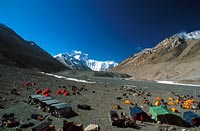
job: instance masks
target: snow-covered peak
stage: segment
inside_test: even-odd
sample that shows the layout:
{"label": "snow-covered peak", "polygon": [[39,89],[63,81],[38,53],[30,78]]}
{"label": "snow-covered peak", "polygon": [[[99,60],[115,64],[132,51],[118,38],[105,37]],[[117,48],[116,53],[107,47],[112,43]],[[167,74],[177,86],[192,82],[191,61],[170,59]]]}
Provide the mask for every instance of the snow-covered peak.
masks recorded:
{"label": "snow-covered peak", "polygon": [[198,31],[190,32],[191,33],[182,32],[178,34],[179,37],[186,40],[191,39],[200,39],[200,30],[196,30]]}
{"label": "snow-covered peak", "polygon": [[60,53],[56,55],[55,54],[54,58],[62,57],[63,55],[64,54]]}
{"label": "snow-covered peak", "polygon": [[96,71],[102,71],[110,69],[118,65],[119,64],[113,61],[101,61],[93,60],[88,58],[88,54],[84,53],[81,51],[73,50],[72,52],[68,53],[61,53],[53,57],[55,58],[61,62],[65,65],[73,69],[90,69]]}
{"label": "snow-covered peak", "polygon": [[80,51],[75,50],[71,51],[75,53],[73,54],[82,54],[82,52]]}

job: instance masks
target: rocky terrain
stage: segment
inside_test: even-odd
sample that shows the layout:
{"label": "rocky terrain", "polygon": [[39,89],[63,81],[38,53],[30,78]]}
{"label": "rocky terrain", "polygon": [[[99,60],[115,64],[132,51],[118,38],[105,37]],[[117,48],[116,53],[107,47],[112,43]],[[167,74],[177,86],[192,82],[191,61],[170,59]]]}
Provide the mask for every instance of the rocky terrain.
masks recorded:
{"label": "rocky terrain", "polygon": [[[200,74],[199,76],[200,68],[199,70],[200,65],[199,61],[200,57],[200,41],[196,35],[200,36],[199,35],[198,33],[189,33],[187,35],[179,34],[174,35],[171,37],[166,39],[159,43],[156,47],[152,48],[146,49],[138,53],[131,56],[125,60],[112,70],[117,72],[126,73],[132,75],[135,79],[152,80],[162,80],[175,81],[190,82],[188,83],[197,82],[197,84],[200,80]],[[190,35],[195,34],[196,37],[193,37]]]}
{"label": "rocky terrain", "polygon": [[[193,95],[195,100],[199,100],[198,96],[200,93],[199,87],[194,87],[174,85],[159,84],[154,82],[142,81],[136,81],[125,79],[106,77],[94,77],[88,74],[86,71],[81,73],[81,75],[70,73],[69,71],[58,73],[57,75],[63,74],[65,77],[88,81],[86,82],[80,82],[72,80],[60,79],[53,76],[49,76],[33,70],[19,68],[10,66],[0,65],[0,86],[1,90],[0,94],[0,120],[4,113],[15,113],[15,117],[21,124],[25,123],[32,122],[36,125],[45,121],[40,121],[31,119],[31,114],[38,113],[38,114],[47,115],[53,120],[52,123],[58,131],[62,129],[63,124],[63,120],[73,121],[77,123],[83,123],[84,128],[88,125],[92,123],[98,124],[102,130],[107,131],[124,131],[137,130],[139,129],[127,128],[119,128],[112,126],[108,115],[114,104],[120,105],[122,109],[116,111],[120,114],[122,111],[127,113],[129,116],[129,107],[132,107],[133,105],[124,104],[124,100],[128,99],[135,103],[140,107],[146,112],[149,113],[149,106],[141,102],[145,97],[153,103],[155,102],[155,97],[162,97],[166,102],[169,96],[176,98],[169,92],[174,92],[180,95]],[[71,118],[59,118],[52,116],[48,113],[44,112],[36,107],[27,103],[26,102],[29,95],[35,94],[36,89],[44,89],[48,87],[51,91],[50,94],[53,98],[63,102],[68,102],[72,107],[73,111],[75,111],[79,115]],[[137,123],[142,131],[159,131],[160,129],[172,127],[176,130],[188,129],[184,127],[180,127],[169,125],[152,123],[146,122],[143,126],[138,120]],[[72,93],[71,87],[75,86],[78,88],[84,88],[88,90],[81,91],[80,94],[72,95],[68,96],[58,95],[55,94],[56,90],[61,89],[65,85],[65,89]],[[86,104],[91,106],[92,110],[82,110],[77,108],[77,104]],[[130,86],[139,94],[143,92],[145,93],[140,95],[135,95],[127,90],[126,86]],[[178,115],[182,116],[184,111],[188,111],[188,109],[181,109],[179,105],[175,105],[179,112]],[[28,88],[23,86],[24,82],[34,82],[37,84]],[[1,130],[9,131],[15,128],[10,128],[0,127],[0,131]],[[19,95],[11,94],[11,89],[15,89]],[[196,131],[200,129],[196,127],[197,128],[189,128],[189,131]],[[117,100],[117,97],[122,97],[122,100]],[[31,127],[22,130],[31,130]],[[152,96],[147,96],[148,91]],[[199,110],[196,110],[196,113],[200,114]],[[81,77],[85,75],[86,77]]]}

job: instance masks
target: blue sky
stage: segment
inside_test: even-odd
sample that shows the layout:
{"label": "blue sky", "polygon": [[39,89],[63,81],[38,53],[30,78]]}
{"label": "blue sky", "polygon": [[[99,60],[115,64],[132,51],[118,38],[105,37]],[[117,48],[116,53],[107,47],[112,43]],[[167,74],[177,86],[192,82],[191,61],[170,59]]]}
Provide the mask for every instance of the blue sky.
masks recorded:
{"label": "blue sky", "polygon": [[125,59],[134,53],[141,49],[153,47],[165,38],[179,32],[186,31],[188,32],[200,29],[200,12],[199,8],[200,2],[197,0],[0,0],[0,22],[8,26],[14,30],[25,39],[34,41],[45,50],[52,55],[55,55],[62,52],[69,52],[72,50],[80,50],[88,54],[91,59],[102,60],[112,60],[119,62]]}

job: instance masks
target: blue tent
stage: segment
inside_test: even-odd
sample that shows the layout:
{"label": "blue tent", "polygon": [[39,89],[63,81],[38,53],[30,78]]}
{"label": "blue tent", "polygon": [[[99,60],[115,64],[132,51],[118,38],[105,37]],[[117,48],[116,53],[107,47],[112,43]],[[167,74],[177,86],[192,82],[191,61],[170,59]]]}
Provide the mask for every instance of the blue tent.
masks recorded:
{"label": "blue tent", "polygon": [[200,116],[195,113],[191,111],[186,111],[188,112],[184,112],[183,117],[183,119],[189,123],[193,126],[200,126]]}
{"label": "blue tent", "polygon": [[135,114],[138,121],[139,120],[140,120],[142,114],[145,121],[147,121],[148,117],[147,113],[145,113],[141,108],[137,107],[133,107],[131,108],[130,109],[130,114],[132,118]]}

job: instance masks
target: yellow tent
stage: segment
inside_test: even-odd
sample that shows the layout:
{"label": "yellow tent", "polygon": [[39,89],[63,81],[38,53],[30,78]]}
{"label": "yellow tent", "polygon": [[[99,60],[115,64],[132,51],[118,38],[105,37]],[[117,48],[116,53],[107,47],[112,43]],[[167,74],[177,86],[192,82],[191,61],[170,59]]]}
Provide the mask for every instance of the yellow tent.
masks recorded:
{"label": "yellow tent", "polygon": [[131,104],[133,103],[129,100],[125,100],[124,103],[125,104]]}
{"label": "yellow tent", "polygon": [[171,97],[170,97],[167,99],[173,101],[175,99]]}
{"label": "yellow tent", "polygon": [[179,111],[175,108],[173,107],[169,109],[173,112],[177,112]]}
{"label": "yellow tent", "polygon": [[114,104],[116,105],[113,105],[112,109],[121,109],[121,108],[118,104]]}
{"label": "yellow tent", "polygon": [[162,105],[161,104],[161,102],[160,101],[157,101],[153,104],[156,106]]}

